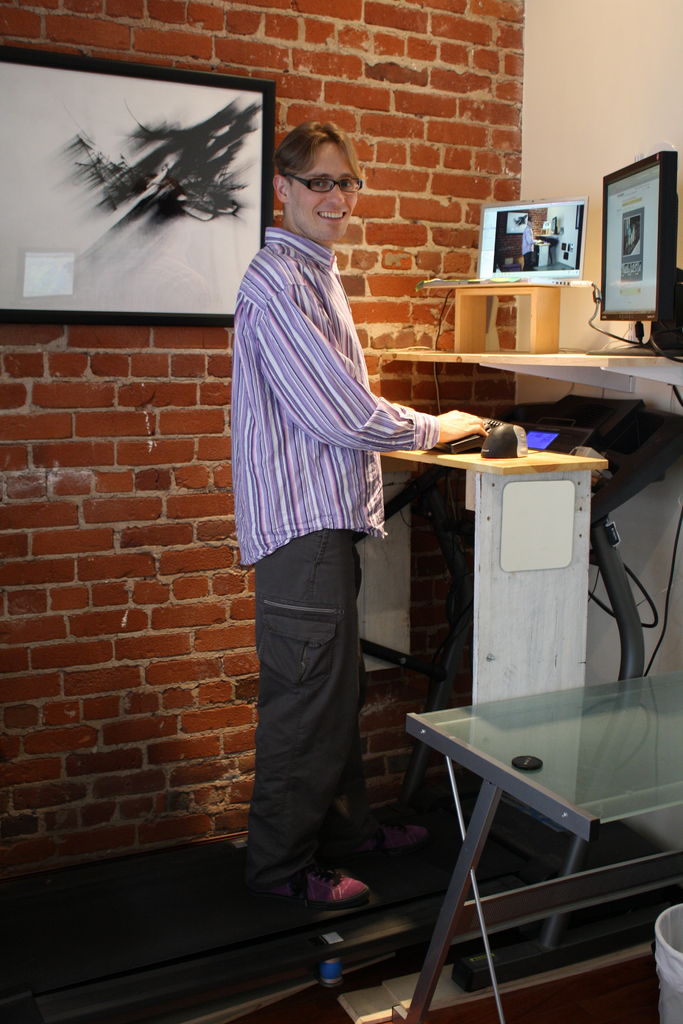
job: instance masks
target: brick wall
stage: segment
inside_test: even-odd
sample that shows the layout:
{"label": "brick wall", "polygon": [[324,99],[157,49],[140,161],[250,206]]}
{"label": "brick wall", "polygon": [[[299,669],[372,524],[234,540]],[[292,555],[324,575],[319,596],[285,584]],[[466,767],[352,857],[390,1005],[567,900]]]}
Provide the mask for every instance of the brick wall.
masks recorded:
{"label": "brick wall", "polygon": [[[230,332],[224,329],[0,325],[0,615],[0,787],[0,867],[15,873],[243,829],[253,765],[257,664],[253,644],[253,579],[239,564],[232,528],[229,447]],[[415,283],[431,273],[473,271],[480,201],[517,197],[519,184],[523,0],[347,0],[342,13],[334,0],[46,0],[0,0],[0,37],[5,44],[268,78],[276,82],[278,134],[308,117],[330,117],[356,139],[367,182],[340,263],[375,385],[389,397],[435,411],[433,369],[382,357],[386,349],[433,342],[443,299],[415,294]],[[396,672],[375,675],[363,719],[370,782],[376,802],[392,798],[405,761],[404,716],[422,691],[422,681]],[[416,650],[429,652],[443,632],[432,612],[445,590],[427,532],[416,530],[414,613]],[[442,402],[492,412],[510,397],[506,378],[469,366],[440,375]],[[450,342],[447,319],[439,344]]]}

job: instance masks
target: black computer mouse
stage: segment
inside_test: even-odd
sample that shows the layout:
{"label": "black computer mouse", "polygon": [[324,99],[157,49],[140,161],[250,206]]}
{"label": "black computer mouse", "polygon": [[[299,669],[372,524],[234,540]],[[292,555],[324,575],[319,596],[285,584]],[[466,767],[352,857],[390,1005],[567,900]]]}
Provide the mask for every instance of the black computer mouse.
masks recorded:
{"label": "black computer mouse", "polygon": [[492,428],[484,441],[481,451],[482,458],[495,459],[501,459],[521,457],[528,454],[526,431],[521,426],[506,423]]}

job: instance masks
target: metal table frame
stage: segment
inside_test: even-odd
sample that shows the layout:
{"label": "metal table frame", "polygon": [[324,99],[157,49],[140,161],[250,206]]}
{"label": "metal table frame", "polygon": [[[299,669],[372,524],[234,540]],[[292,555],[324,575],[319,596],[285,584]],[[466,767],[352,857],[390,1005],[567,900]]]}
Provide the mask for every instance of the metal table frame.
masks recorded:
{"label": "metal table frame", "polygon": [[[472,874],[476,869],[489,834],[496,810],[505,792],[582,840],[596,839],[601,819],[559,793],[545,787],[530,773],[521,772],[494,757],[491,753],[447,735],[440,726],[446,712],[407,715],[408,733],[444,755],[446,760],[472,771],[482,780],[479,792],[409,1007],[393,1007],[393,1020],[416,1024],[425,1020],[443,966],[454,936],[471,930],[476,924],[476,909],[473,902],[467,900]],[[487,897],[481,900],[487,931],[495,931],[540,919],[553,912],[566,912],[683,882],[683,851],[676,850],[575,873],[516,890]],[[630,680],[618,685],[627,694],[629,687],[647,683],[651,690],[658,680]],[[683,803],[683,786],[680,791],[666,798],[668,806]],[[456,710],[460,714],[476,716],[482,706]],[[683,673],[677,673],[674,680],[679,690],[683,690]],[[652,808],[652,793],[648,791],[649,804],[644,796],[642,811]],[[511,705],[540,699],[533,697],[504,702]],[[658,715],[660,711],[655,700],[652,714]],[[600,692],[599,687],[580,692]],[[663,677],[670,689],[671,677]],[[683,711],[683,691],[679,701]]]}

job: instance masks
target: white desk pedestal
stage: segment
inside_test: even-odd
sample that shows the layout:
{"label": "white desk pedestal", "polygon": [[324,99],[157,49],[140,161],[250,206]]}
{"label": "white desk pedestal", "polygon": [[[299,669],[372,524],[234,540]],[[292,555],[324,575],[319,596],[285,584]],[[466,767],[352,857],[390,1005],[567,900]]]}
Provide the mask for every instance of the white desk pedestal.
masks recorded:
{"label": "white desk pedestal", "polygon": [[580,686],[584,684],[587,612],[590,499],[590,474],[588,470],[537,475],[498,476],[480,472],[474,473],[475,503],[475,576],[473,653],[473,703],[482,702]]}
{"label": "white desk pedestal", "polygon": [[473,647],[473,702],[482,702],[580,686],[584,684],[587,610],[591,471],[607,467],[607,460],[539,452],[520,459],[486,460],[477,455],[444,455],[431,452],[398,452],[389,457],[407,462],[442,465],[468,470],[468,487],[475,513],[474,618]]}

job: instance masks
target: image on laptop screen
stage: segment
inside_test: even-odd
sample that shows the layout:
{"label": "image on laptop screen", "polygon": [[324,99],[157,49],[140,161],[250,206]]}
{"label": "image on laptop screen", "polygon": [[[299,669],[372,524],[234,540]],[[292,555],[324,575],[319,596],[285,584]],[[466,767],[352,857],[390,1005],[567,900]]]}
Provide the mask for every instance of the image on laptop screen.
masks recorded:
{"label": "image on laptop screen", "polygon": [[489,204],[482,205],[478,278],[486,280],[491,278],[535,281],[566,281],[579,280],[582,275],[585,244],[585,230],[588,201],[586,197],[577,198]]}

